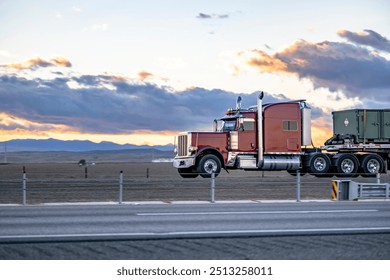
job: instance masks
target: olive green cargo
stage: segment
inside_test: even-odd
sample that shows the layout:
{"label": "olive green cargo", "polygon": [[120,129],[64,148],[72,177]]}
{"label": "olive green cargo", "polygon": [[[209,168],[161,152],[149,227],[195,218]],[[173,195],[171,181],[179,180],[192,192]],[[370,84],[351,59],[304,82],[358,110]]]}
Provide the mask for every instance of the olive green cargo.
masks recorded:
{"label": "olive green cargo", "polygon": [[333,124],[334,134],[344,135],[348,134],[354,137],[354,141],[358,143],[390,143],[390,109],[385,109],[381,110],[375,109],[354,109],[352,110],[346,110],[333,112]]}

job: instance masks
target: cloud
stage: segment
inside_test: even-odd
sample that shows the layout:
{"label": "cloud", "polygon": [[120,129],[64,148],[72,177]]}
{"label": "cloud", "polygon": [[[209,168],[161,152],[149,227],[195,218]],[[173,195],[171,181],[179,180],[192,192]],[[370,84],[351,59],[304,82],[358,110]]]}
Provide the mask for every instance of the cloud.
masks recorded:
{"label": "cloud", "polygon": [[261,72],[290,74],[294,74],[301,78],[310,79],[315,87],[323,87],[335,92],[340,91],[344,92],[347,97],[357,97],[363,100],[386,102],[381,106],[390,106],[388,94],[390,90],[390,61],[377,53],[371,51],[364,46],[342,42],[332,42],[326,41],[315,43],[299,40],[288,47],[280,51],[273,54],[268,54],[261,50],[255,50],[244,52],[237,54],[247,62],[245,63]]}
{"label": "cloud", "polygon": [[[213,119],[223,116],[227,108],[235,107],[237,93],[216,89],[210,90],[198,87],[191,87],[181,91],[177,91],[169,87],[145,82],[152,74],[146,71],[138,72],[138,79],[104,73],[99,75],[81,75],[68,71],[66,75],[56,69],[51,70],[51,76],[41,77],[38,67],[59,67],[67,64],[68,60],[56,58],[49,60],[28,60],[35,62],[26,68],[29,72],[0,72],[0,134],[18,137],[25,137],[32,134],[37,137],[53,137],[71,135],[87,135],[92,139],[94,135],[116,135],[122,138],[136,139],[151,133],[155,137],[179,131],[211,130]],[[255,105],[258,93],[242,94],[244,107]],[[271,103],[287,100],[286,96],[265,94],[264,103]],[[313,118],[319,118],[323,113],[322,109],[313,107]],[[288,69],[280,68],[280,72]]]}
{"label": "cloud", "polygon": [[57,57],[50,60],[50,62],[56,66],[66,67],[70,67],[72,66],[69,60],[66,59],[62,57]]}
{"label": "cloud", "polygon": [[224,19],[229,18],[229,15],[227,14],[211,14],[199,13],[196,17],[196,18],[201,19]]}
{"label": "cloud", "polygon": [[54,124],[40,123],[20,118],[4,113],[0,113],[0,132],[7,134],[13,133],[20,135],[26,134],[25,135],[31,134],[38,135],[45,135],[49,131],[61,131],[62,133],[69,132],[69,128],[63,125]]}
{"label": "cloud", "polygon": [[[273,56],[268,55],[268,54],[263,51],[259,50],[253,50],[250,54],[251,56],[248,60],[248,64],[250,65],[258,68],[265,72],[288,72],[288,66],[286,63],[279,59]],[[238,54],[241,55],[247,55],[246,53],[242,52]]]}
{"label": "cloud", "polygon": [[149,72],[145,71],[140,71],[138,74],[139,77],[141,81],[143,81],[151,77],[153,77],[153,74]]}
{"label": "cloud", "polygon": [[[53,79],[44,79],[40,78],[28,79],[16,75],[6,74],[0,77],[0,111],[15,120],[27,120],[10,122],[8,128],[26,129],[37,127],[58,127],[72,131],[78,131],[82,133],[129,134],[139,131],[153,131],[157,132],[172,131],[183,131],[197,129],[211,129],[213,119],[223,115],[227,108],[234,107],[238,94],[217,89],[211,90],[200,88],[191,88],[177,93],[172,88],[158,86],[154,84],[133,81],[122,77],[106,75],[61,75]],[[244,97],[243,106],[250,106],[256,104],[257,92]],[[273,102],[279,100],[267,94],[265,102]],[[2,129],[6,129],[7,127],[4,123]]]}
{"label": "cloud", "polygon": [[378,33],[372,30],[364,30],[364,32],[353,32],[345,30],[340,30],[337,34],[342,37],[347,39],[351,42],[361,45],[369,46],[382,51],[390,52],[390,41],[386,38],[382,36]]}
{"label": "cloud", "polygon": [[58,66],[63,67],[71,67],[72,65],[70,61],[62,57],[57,57],[47,60],[37,57],[21,63],[11,64],[0,65],[0,67],[14,69],[18,70],[33,69],[31,70],[36,69],[42,67],[54,67]]}

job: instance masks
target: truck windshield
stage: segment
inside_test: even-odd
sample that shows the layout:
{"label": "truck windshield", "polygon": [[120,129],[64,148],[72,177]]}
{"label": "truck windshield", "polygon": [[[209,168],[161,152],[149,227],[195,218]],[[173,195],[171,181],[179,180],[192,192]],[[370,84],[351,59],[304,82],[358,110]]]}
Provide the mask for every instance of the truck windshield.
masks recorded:
{"label": "truck windshield", "polygon": [[234,131],[236,126],[236,119],[231,119],[229,120],[223,120],[223,125],[221,131]]}

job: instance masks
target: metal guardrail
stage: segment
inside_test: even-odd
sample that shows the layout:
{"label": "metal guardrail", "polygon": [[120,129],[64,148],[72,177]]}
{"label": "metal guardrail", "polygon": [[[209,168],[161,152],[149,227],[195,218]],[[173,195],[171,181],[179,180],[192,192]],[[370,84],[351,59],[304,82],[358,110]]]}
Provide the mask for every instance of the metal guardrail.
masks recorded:
{"label": "metal guardrail", "polygon": [[332,180],[332,198],[335,200],[347,200],[370,199],[386,199],[390,198],[390,184],[386,183],[362,183],[356,182],[349,180]]}
{"label": "metal guardrail", "polygon": [[[327,177],[317,177],[298,172],[293,174],[282,171],[254,172],[235,170],[205,179],[200,177],[192,179],[181,178],[170,164],[121,164],[101,163],[91,169],[90,175],[86,179],[83,170],[74,164],[32,164],[26,168],[21,165],[11,165],[3,166],[0,170],[0,204],[32,204],[43,203],[105,201],[123,203],[127,201],[179,201],[194,200],[215,202],[225,200],[249,200],[253,201],[264,200],[294,200],[298,203],[302,200],[321,199],[330,199],[330,184],[332,179]],[[389,187],[381,185],[374,190],[372,186],[382,183],[390,184],[390,175],[384,175],[380,183],[380,174],[377,174],[375,185],[375,177],[361,178],[359,184],[364,184],[353,188],[357,191],[349,196],[349,181],[356,178],[342,178],[342,182],[346,182],[348,190],[334,191],[334,200],[345,200],[371,197],[389,198]]]}
{"label": "metal guardrail", "polygon": [[381,198],[386,198],[384,199],[390,198],[389,195],[389,191],[390,185],[388,184],[366,183],[361,183],[351,182],[351,184],[350,189],[351,187],[350,194],[352,199],[360,199]]}

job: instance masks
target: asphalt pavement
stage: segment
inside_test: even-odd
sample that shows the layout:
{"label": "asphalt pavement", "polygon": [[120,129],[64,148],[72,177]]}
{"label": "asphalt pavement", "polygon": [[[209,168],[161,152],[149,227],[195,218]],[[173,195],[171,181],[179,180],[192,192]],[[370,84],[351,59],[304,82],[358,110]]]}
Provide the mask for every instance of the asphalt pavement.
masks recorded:
{"label": "asphalt pavement", "polygon": [[313,202],[311,203],[252,203],[198,204],[130,205],[124,205],[52,206],[2,207],[0,214],[0,242],[34,241],[49,240],[55,241],[74,240],[95,240],[167,238],[200,237],[222,237],[306,234],[359,233],[379,233],[390,232],[390,202]]}
{"label": "asphalt pavement", "polygon": [[0,212],[0,259],[6,259],[242,259],[390,259],[390,203],[385,201],[354,202],[250,203],[211,203],[107,205],[3,206]]}

